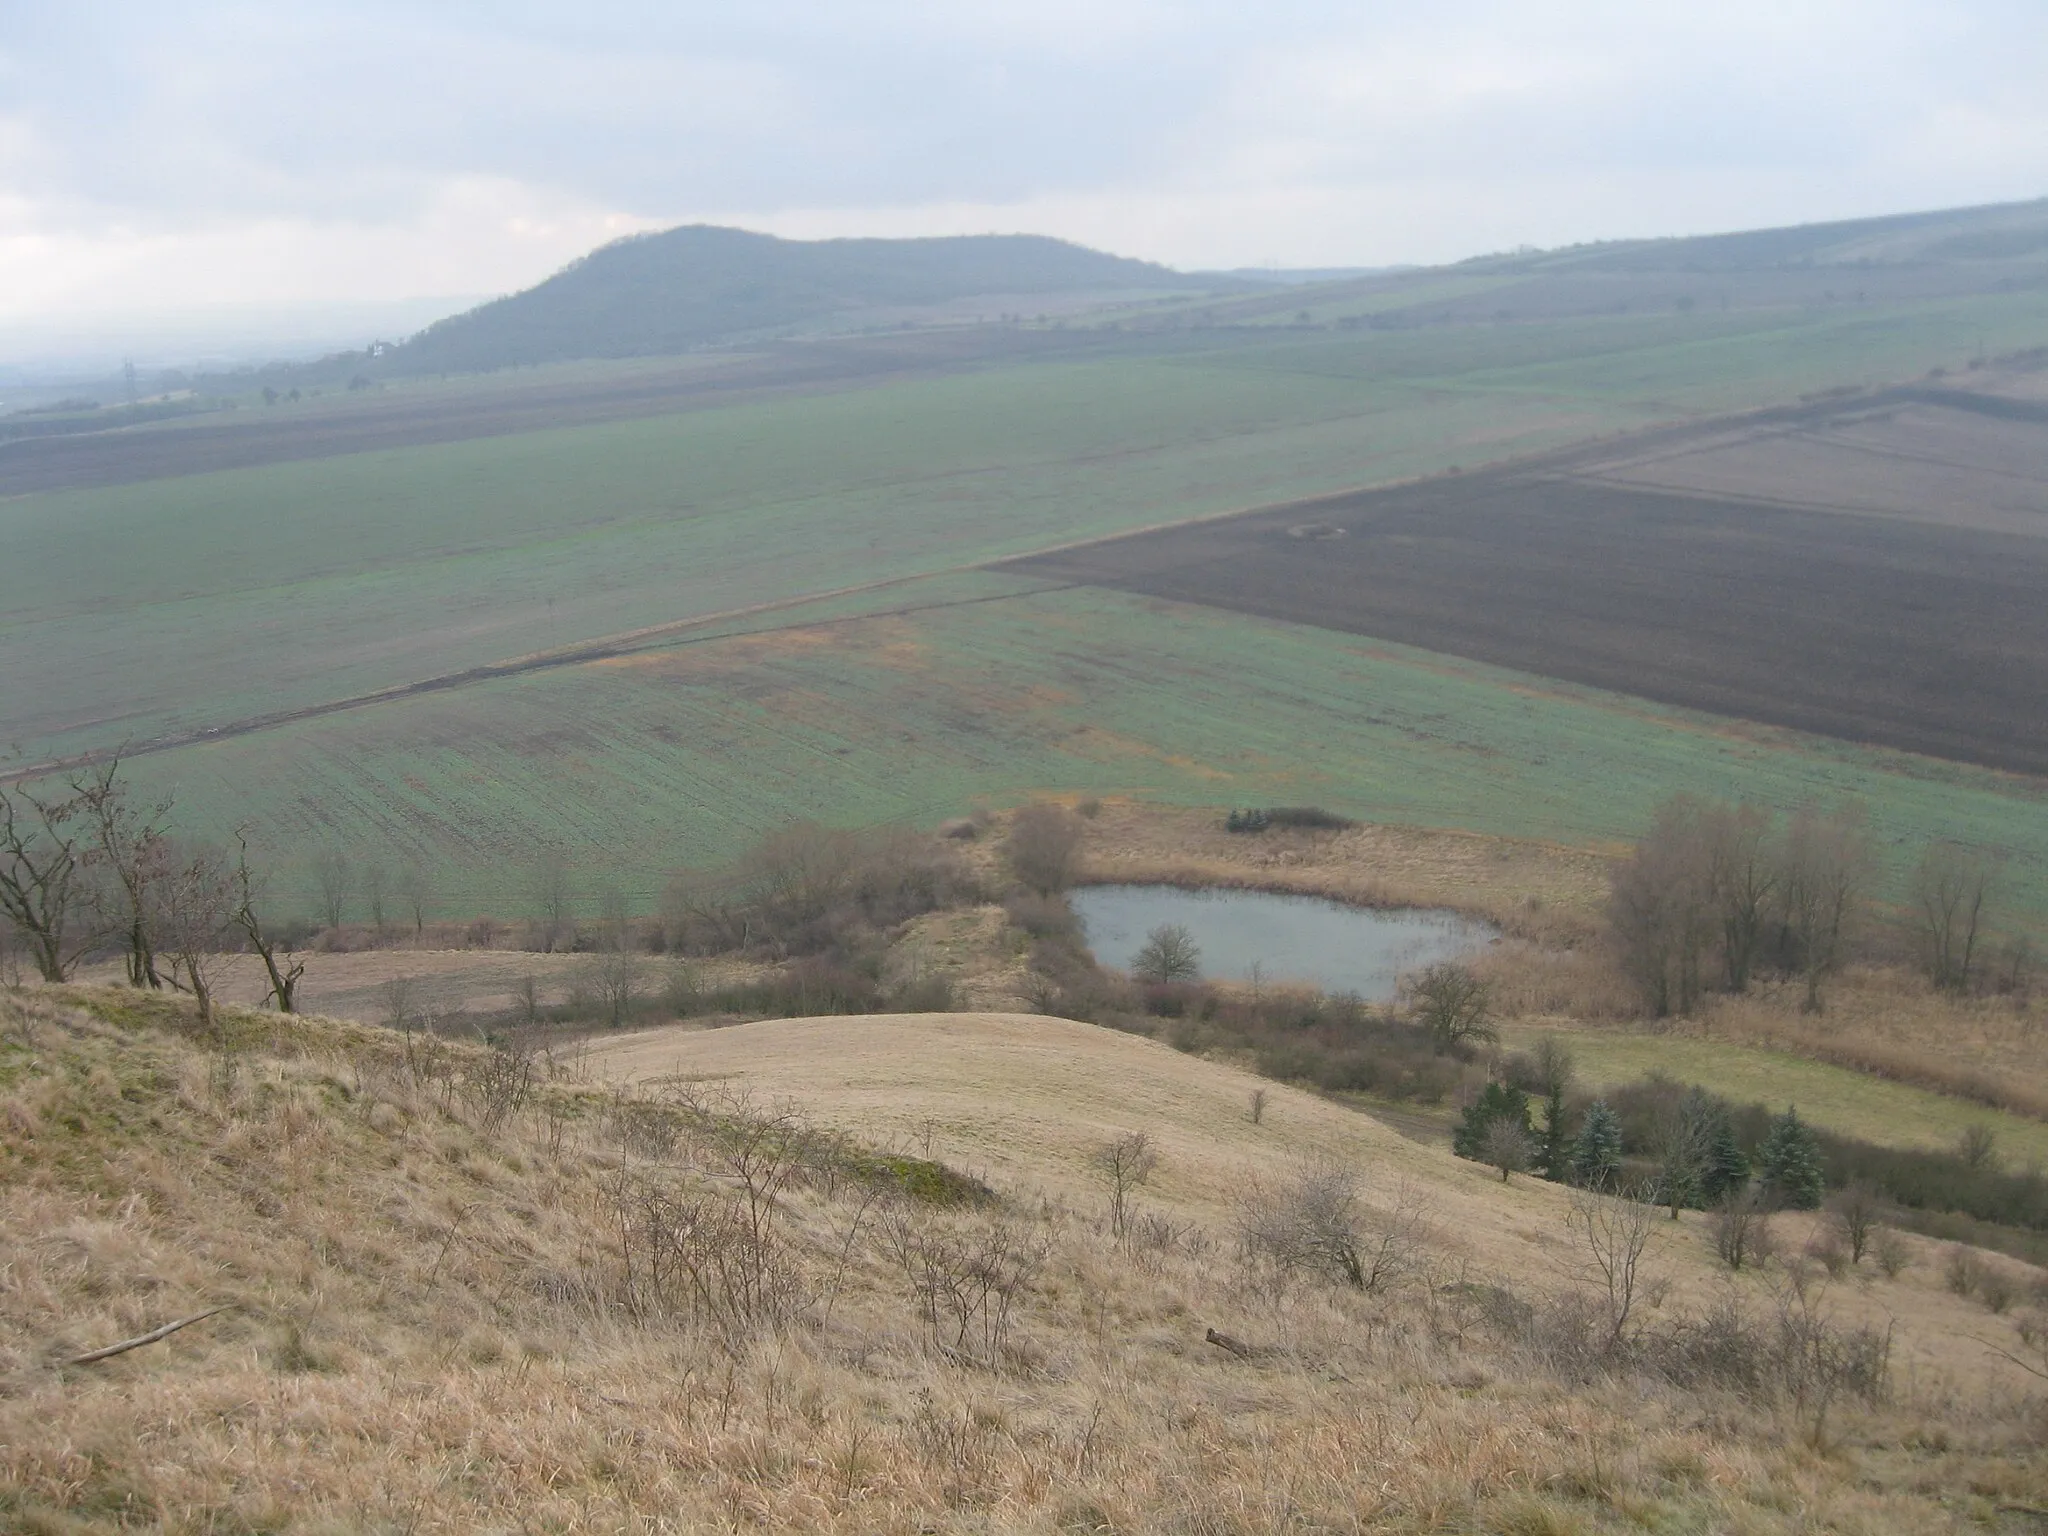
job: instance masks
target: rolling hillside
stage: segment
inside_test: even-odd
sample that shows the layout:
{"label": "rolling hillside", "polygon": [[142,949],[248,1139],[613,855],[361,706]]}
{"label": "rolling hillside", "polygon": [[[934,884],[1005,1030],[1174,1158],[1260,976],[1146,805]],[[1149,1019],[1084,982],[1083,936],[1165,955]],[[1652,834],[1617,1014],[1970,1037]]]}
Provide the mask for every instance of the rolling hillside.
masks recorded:
{"label": "rolling hillside", "polygon": [[[1314,1096],[1275,1086],[1260,1125],[1245,1114],[1253,1078],[1131,1037],[1059,1019],[955,1015],[779,1022],[620,1041],[587,1076],[517,1053],[323,1021],[230,1011],[209,1031],[180,1003],[111,989],[0,995],[0,1245],[0,1527],[22,1531],[619,1529],[621,1506],[663,1512],[656,1529],[973,1532],[1382,1530],[1589,1533],[1623,1530],[2002,1530],[2041,1484],[2041,1452],[2012,1416],[2026,1385],[2018,1328],[1944,1288],[1939,1255],[1913,1238],[1905,1270],[1828,1283],[1797,1263],[1718,1269],[1703,1218],[1647,1212],[1625,1291],[1601,1279],[1596,1223],[1625,1210],[1459,1161]],[[1251,1210],[1364,1236],[1372,1273],[1349,1282],[1306,1249],[1243,1247],[1239,1226]],[[1106,1206],[1101,1147],[1137,1131],[1159,1155],[1116,1222]],[[605,1082],[681,1068],[695,1083]],[[1789,1246],[1811,1223],[1780,1218]]]}

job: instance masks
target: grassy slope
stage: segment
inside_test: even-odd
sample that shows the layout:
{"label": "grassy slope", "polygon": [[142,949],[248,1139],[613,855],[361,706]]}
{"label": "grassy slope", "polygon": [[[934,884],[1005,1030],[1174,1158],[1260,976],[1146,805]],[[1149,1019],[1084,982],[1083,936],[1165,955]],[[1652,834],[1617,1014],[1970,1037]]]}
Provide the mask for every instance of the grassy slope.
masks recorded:
{"label": "grassy slope", "polygon": [[0,736],[32,757],[311,703],[655,622],[999,557],[1074,538],[1429,471],[1668,416],[1778,400],[1843,379],[1904,376],[1963,358],[1987,332],[2012,347],[2048,339],[2048,300],[2026,295],[1864,313],[1650,316],[1408,333],[1131,340],[1142,355],[1082,364],[1036,364],[612,424],[246,470],[0,503],[0,531],[13,555],[0,574],[0,661],[12,685],[0,710]]}
{"label": "grassy slope", "polygon": [[[1851,799],[1867,805],[1896,872],[1932,836],[1954,836],[2009,850],[2013,893],[2037,922],[2048,909],[2048,824],[2041,785],[1993,773],[1751,728],[1323,631],[1087,590],[1033,593],[1016,584],[1017,597],[713,641],[415,698],[136,761],[146,784],[173,786],[196,822],[220,829],[249,819],[270,860],[287,868],[327,840],[393,863],[415,856],[435,869],[448,908],[521,914],[540,848],[560,849],[588,889],[613,881],[646,903],[671,868],[719,863],[793,814],[852,824],[940,817],[1047,789],[1145,796],[1177,804],[1321,803],[1365,819],[1598,843],[1633,837],[1656,802],[1680,787],[1780,806]],[[1002,577],[936,583],[935,602],[1006,591]],[[906,609],[921,595],[913,586],[887,595]]]}
{"label": "grassy slope", "polygon": [[[1838,1404],[1819,1455],[1804,1446],[1814,1416],[1797,1403],[1558,1373],[1482,1321],[1473,1300],[1500,1283],[1533,1298],[1573,1285],[1561,1193],[1523,1180],[1511,1186],[1308,1096],[1273,1088],[1261,1128],[1241,1115],[1249,1079],[1148,1044],[1064,1021],[940,1017],[781,1023],[631,1042],[601,1066],[743,1070],[760,1094],[798,1094],[822,1120],[999,1164],[1015,1203],[994,1217],[863,1207],[847,1185],[793,1187],[774,1218],[774,1272],[799,1282],[799,1322],[716,1333],[682,1311],[626,1307],[616,1205],[623,1172],[684,1197],[706,1188],[680,1161],[619,1132],[596,1093],[565,1117],[525,1111],[489,1130],[465,1049],[415,1075],[394,1036],[319,1022],[235,1018],[233,1071],[198,1045],[180,1008],[83,991],[29,1002],[0,1035],[0,1171],[0,1523],[21,1531],[539,1528],[566,1532],[743,1524],[770,1530],[1304,1529],[1598,1531],[1976,1529],[2039,1481],[2039,1449],[2012,1431],[2011,1380],[1988,1354],[1955,1355],[1956,1336],[2013,1331],[1942,1290],[1936,1262],[1822,1300],[1833,1319],[1891,1322],[1899,1399],[1885,1408]],[[1383,1296],[1251,1283],[1228,1257],[1228,1191],[1315,1154],[1342,1156],[1382,1210],[1404,1175],[1431,1206],[1412,1281]],[[965,1368],[934,1349],[889,1232],[900,1222],[928,1242],[995,1234],[1045,1248],[1044,1264],[1020,1292],[1001,1370]],[[1089,1138],[1139,1123],[1166,1153],[1140,1203],[1175,1224],[1163,1248],[1113,1243],[1079,1152]],[[1769,1317],[1770,1278],[1716,1279],[1694,1219],[1655,1223],[1645,1279],[1662,1282],[1657,1319],[1724,1298]],[[99,1366],[63,1366],[68,1354],[225,1301],[234,1311]],[[1208,1325],[1276,1351],[1244,1362],[1202,1343]]]}

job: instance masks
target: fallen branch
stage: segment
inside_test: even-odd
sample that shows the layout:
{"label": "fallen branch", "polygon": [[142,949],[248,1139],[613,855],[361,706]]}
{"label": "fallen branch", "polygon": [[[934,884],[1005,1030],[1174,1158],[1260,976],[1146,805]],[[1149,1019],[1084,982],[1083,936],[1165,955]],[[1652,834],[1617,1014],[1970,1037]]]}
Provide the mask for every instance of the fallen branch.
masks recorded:
{"label": "fallen branch", "polygon": [[1217,1331],[1212,1327],[1206,1331],[1206,1342],[1219,1347],[1241,1359],[1254,1360],[1269,1352]]}
{"label": "fallen branch", "polygon": [[233,1304],[224,1304],[193,1315],[173,1321],[141,1335],[67,1359],[64,1363],[68,1365],[80,1365],[97,1362],[161,1340],[182,1329],[230,1309]]}

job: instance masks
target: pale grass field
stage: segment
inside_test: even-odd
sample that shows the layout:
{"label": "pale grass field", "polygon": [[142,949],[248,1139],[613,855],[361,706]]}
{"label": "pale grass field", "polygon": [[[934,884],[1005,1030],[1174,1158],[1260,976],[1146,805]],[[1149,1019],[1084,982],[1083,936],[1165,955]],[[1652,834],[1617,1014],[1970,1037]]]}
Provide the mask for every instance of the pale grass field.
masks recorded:
{"label": "pale grass field", "polygon": [[[0,1000],[0,1528],[10,1531],[1026,1531],[1915,1532],[2020,1529],[2048,1485],[2043,1400],[1974,1338],[2013,1345],[2013,1327],[1940,1292],[1929,1255],[1898,1282],[1844,1280],[1825,1304],[1898,1319],[1891,1401],[1839,1403],[1823,1422],[1802,1408],[1597,1371],[1569,1379],[1487,1325],[1465,1299],[1500,1281],[1532,1297],[1569,1284],[1557,1192],[1489,1177],[1314,1099],[1273,1088],[1264,1126],[1243,1118],[1250,1079],[1134,1040],[1062,1021],[957,1017],[789,1022],[618,1042],[606,1070],[746,1074],[759,1093],[806,1099],[818,1115],[983,1167],[1007,1199],[989,1213],[875,1205],[849,1187],[794,1183],[776,1202],[777,1252],[802,1283],[802,1304],[776,1324],[721,1335],[682,1313],[632,1314],[617,1295],[618,1181],[638,1177],[718,1193],[708,1174],[634,1149],[610,1091],[566,1078],[493,1129],[470,1074],[490,1057],[458,1046],[422,1073],[387,1031],[316,1020],[233,1015],[230,1051],[203,1048],[181,1004],[85,988]],[[1431,1202],[1430,1229],[1410,1279],[1382,1296],[1259,1275],[1235,1260],[1226,1226],[1232,1188],[1307,1155],[1342,1156],[1377,1206],[1404,1177]],[[883,1233],[895,1222],[944,1236],[1005,1231],[1043,1252],[1001,1351],[980,1365],[939,1351]],[[1136,1126],[1156,1135],[1164,1160],[1140,1201],[1174,1230],[1145,1244],[1111,1239],[1083,1157],[1088,1138]],[[1658,1232],[1652,1267],[1672,1280],[1659,1312],[1715,1287],[1686,1223]],[[64,1357],[225,1301],[235,1310],[99,1365],[62,1365]],[[1243,1360],[1202,1342],[1211,1326],[1263,1351]],[[1771,1276],[1740,1285],[1767,1302]]]}
{"label": "pale grass field", "polygon": [[[1144,1131],[1162,1155],[1146,1195],[1177,1214],[1223,1230],[1248,1188],[1279,1185],[1302,1161],[1336,1161],[1359,1171],[1366,1187],[1383,1203],[1404,1186],[1425,1198],[1445,1262],[1539,1286],[1561,1284],[1573,1258],[1565,1237],[1567,1191],[1534,1178],[1502,1183],[1495,1171],[1454,1157],[1445,1144],[1419,1144],[1358,1111],[1143,1038],[1069,1020],[1018,1014],[927,1014],[776,1020],[705,1031],[650,1030],[593,1043],[584,1064],[596,1076],[630,1083],[665,1078],[740,1084],[763,1096],[789,1098],[815,1118],[873,1144],[935,1157],[993,1182],[1079,1208],[1102,1201],[1102,1184],[1088,1162],[1102,1143],[1126,1132]],[[1844,1289],[1836,1301],[1845,1320],[1898,1324],[1897,1359],[1937,1378],[1963,1364],[1955,1343],[1976,1323],[1977,1311],[1947,1294],[1931,1261],[1889,1286]],[[1715,1264],[1702,1212],[1660,1224],[1649,1254],[1670,1285],[1672,1304],[1704,1308],[1732,1291],[1764,1294],[1769,1277],[1731,1275]],[[1785,1216],[1779,1220],[1794,1245],[1804,1240],[1812,1218]],[[1256,1088],[1267,1093],[1261,1122],[1253,1125],[1247,1107]]]}

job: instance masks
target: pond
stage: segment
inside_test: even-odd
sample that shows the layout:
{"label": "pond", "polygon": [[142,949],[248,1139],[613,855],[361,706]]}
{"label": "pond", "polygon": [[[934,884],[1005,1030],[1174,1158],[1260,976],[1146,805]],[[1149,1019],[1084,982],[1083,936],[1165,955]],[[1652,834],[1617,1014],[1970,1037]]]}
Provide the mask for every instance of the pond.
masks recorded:
{"label": "pond", "polygon": [[1354,992],[1373,1002],[1392,999],[1400,976],[1426,965],[1471,954],[1500,936],[1491,925],[1449,911],[1425,909],[1368,910],[1314,897],[1236,890],[1192,890],[1160,885],[1104,885],[1073,889],[1068,898],[1099,964],[1126,971],[1151,932],[1165,923],[1186,927],[1200,950],[1201,975],[1206,979],[1249,982],[1256,977],[1267,983],[1309,985],[1331,992]]}

